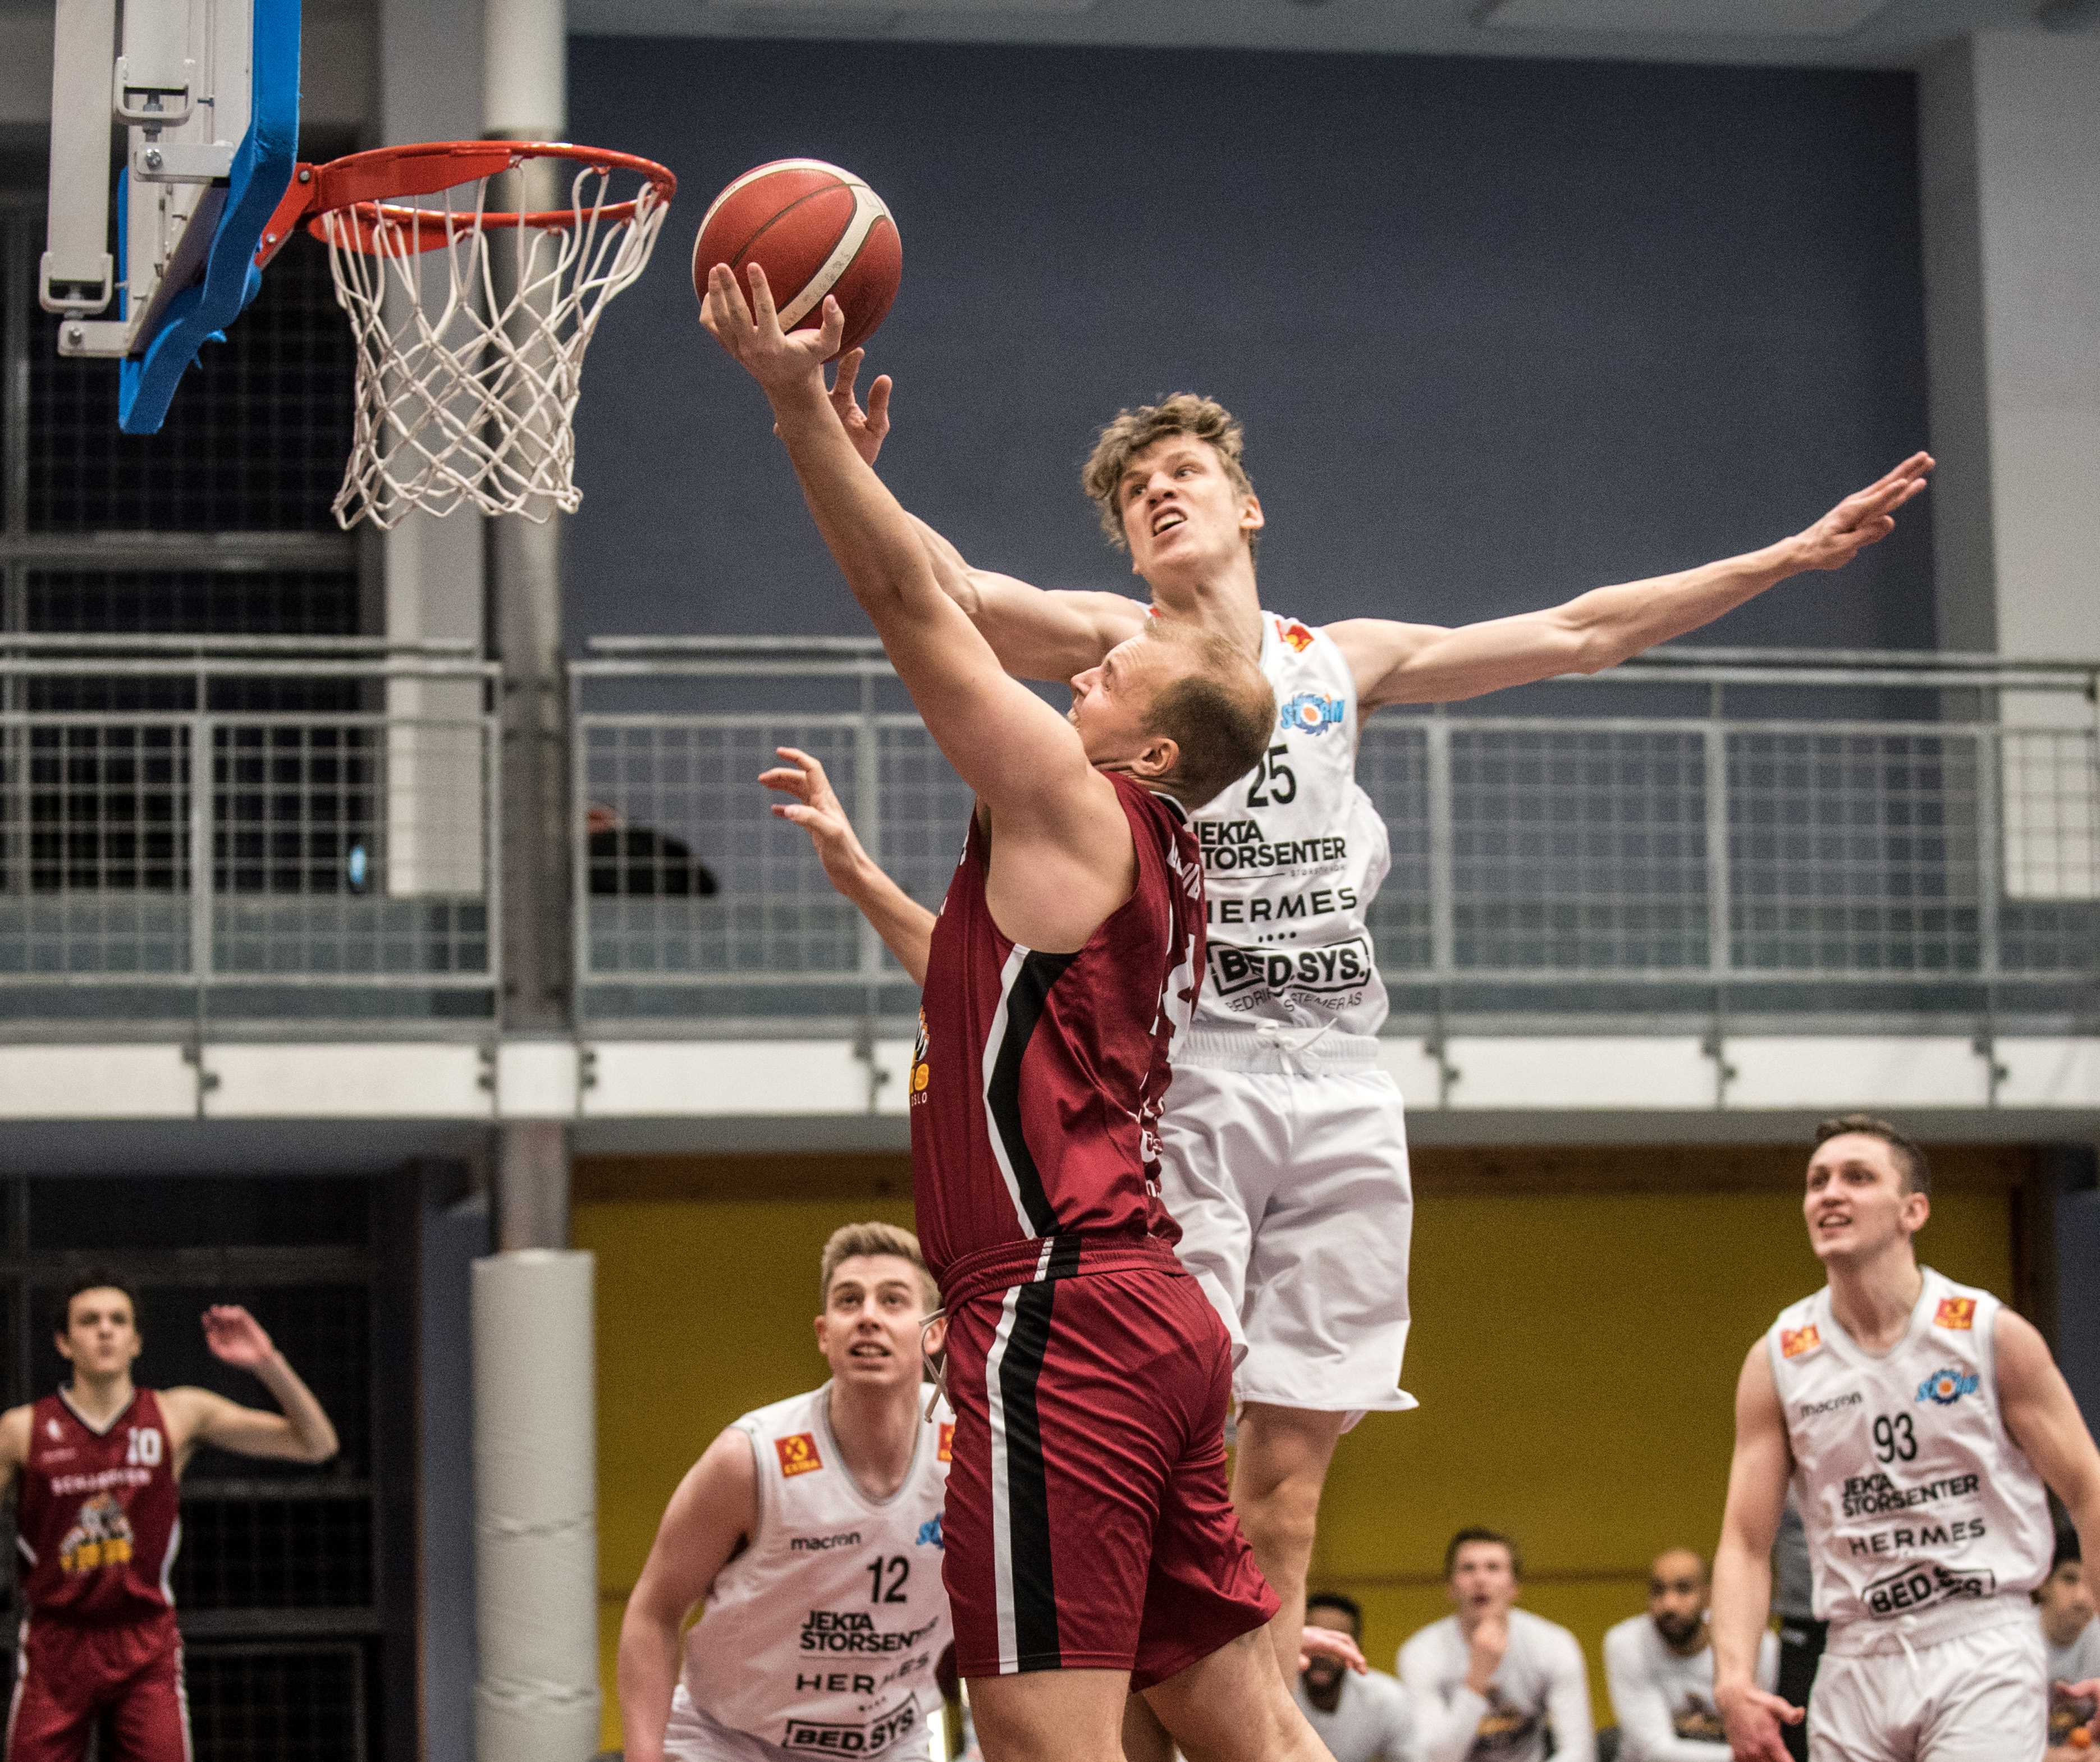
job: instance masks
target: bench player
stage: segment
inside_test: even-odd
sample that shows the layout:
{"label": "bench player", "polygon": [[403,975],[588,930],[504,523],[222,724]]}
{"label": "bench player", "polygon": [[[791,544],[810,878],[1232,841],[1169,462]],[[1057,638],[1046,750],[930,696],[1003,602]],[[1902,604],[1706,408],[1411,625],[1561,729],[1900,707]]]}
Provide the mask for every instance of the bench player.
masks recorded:
{"label": "bench player", "polygon": [[[1894,528],[1893,513],[1921,490],[1934,461],[1918,453],[1802,532],[1763,550],[1670,575],[1596,590],[1547,610],[1452,629],[1369,617],[1316,626],[1263,608],[1254,552],[1266,518],[1243,465],[1241,426],[1216,402],[1184,393],[1118,416],[1102,433],[1082,475],[1107,536],[1149,590],[1150,604],[1115,593],[1043,591],[1007,576],[968,569],[951,545],[920,523],[959,600],[1010,673],[1059,681],[1092,667],[1156,615],[1219,632],[1260,660],[1279,709],[1260,766],[1194,815],[1208,881],[1210,980],[1176,1062],[1162,1126],[1163,1199],[1181,1230],[1180,1256],[1205,1283],[1242,1349],[1233,1504],[1282,1605],[1273,1638],[1282,1672],[1293,1671],[1320,1495],[1338,1437],[1365,1411],[1412,1407],[1398,1384],[1409,1321],[1407,1262],[1412,1211],[1401,1095],[1376,1061],[1387,1001],[1369,931],[1369,911],[1388,868],[1388,832],[1354,776],[1362,721],[1382,705],[1456,701],[1571,672],[1595,673],[1707,624],[1796,572],[1838,568]],[[834,404],[871,463],[889,428],[888,376],[873,382],[865,412],[854,400],[859,351],[841,360]]]}
{"label": "bench player", "polygon": [[[823,1386],[742,1415],[713,1441],[675,1490],[624,1613],[619,1645],[618,1683],[629,1762],[783,1762],[794,1751],[924,1762],[942,1703],[934,1672],[951,1636],[942,1579],[942,1511],[952,1425],[922,1385],[921,1333],[938,1349],[938,1293],[915,1235],[894,1225],[868,1221],[835,1230],[823,1250],[816,1339],[832,1374]],[[686,1636],[681,1667],[681,1624],[704,1601],[703,1615]]]}
{"label": "bench player", "polygon": [[990,1762],[1094,1762],[1118,1752],[1126,1696],[1135,1688],[1188,1752],[1211,1762],[1310,1762],[1325,1754],[1286,1692],[1261,1632],[1277,1607],[1230,1512],[1222,1433],[1230,1380],[1229,1341],[1215,1312],[1172,1252],[1173,1228],[1153,1187],[1153,1121],[1169,1075],[1168,1050],[1201,986],[1202,874],[1185,815],[1252,766],[1273,726],[1273,698],[1249,655],[1187,623],[1136,634],[1075,678],[1069,721],[1005,673],[940,580],[942,563],[863,461],[827,395],[822,362],[836,351],[843,318],[827,298],[821,330],[783,337],[761,271],[751,269],[752,306],[726,266],[711,270],[703,322],[763,387],[816,523],[938,744],[977,797],[963,853],[929,943],[911,1114],[920,1233],[947,1303],[946,1382],[957,1424],[946,1515],[946,1581],[977,1734]]}
{"label": "bench player", "polygon": [[1810,1762],[2040,1762],[2049,1698],[2042,1643],[2028,1595],[2049,1574],[2054,1537],[2045,1488],[2062,1498],[2084,1540],[2100,1540],[2100,1455],[2040,1334],[1988,1292],[1958,1285],[1917,1262],[1913,1239],[1930,1216],[1929,1169],[1921,1150],[1884,1121],[1851,1115],[1824,1124],[1808,1167],[1804,1208],[1811,1245],[1827,1270],[1825,1288],[1785,1309],[1746,1358],[1736,1389],[1736,1438],[1711,1602],[1715,1699],[1738,1762],[1786,1762],[1780,1726],[1801,1711],[1757,1686],[1753,1676],[1768,1614],[1771,1546],[1790,1477],[1797,1492],[1810,1548],[1816,1618],[1829,1623],[1808,1724]]}
{"label": "bench player", "polygon": [[104,1729],[103,1762],[190,1762],[182,1653],[169,1580],[179,1537],[178,1481],[201,1444],[240,1455],[321,1464],[337,1453],[337,1435],[324,1411],[253,1317],[238,1305],[214,1305],[203,1314],[206,1345],[221,1361],[252,1372],[280,1404],[279,1414],[244,1407],[202,1387],[151,1389],[134,1384],[130,1370],[143,1346],[135,1294],[122,1281],[99,1271],[76,1278],[54,1318],[56,1349],[73,1366],[69,1384],[55,1393],[0,1413],[0,1482],[15,1486],[24,1623],[6,1739],[5,1762],[82,1762],[98,1724]]}

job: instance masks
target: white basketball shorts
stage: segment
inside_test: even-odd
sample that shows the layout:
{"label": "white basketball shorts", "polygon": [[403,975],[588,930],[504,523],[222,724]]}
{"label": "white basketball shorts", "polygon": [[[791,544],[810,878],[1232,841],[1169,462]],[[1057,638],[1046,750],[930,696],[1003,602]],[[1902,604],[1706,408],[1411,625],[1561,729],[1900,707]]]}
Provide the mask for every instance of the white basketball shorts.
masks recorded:
{"label": "white basketball shorts", "polygon": [[1904,1648],[1901,1636],[1878,1636],[1873,1649],[1846,1649],[1837,1636],[1820,1661],[1808,1704],[1809,1762],[2040,1762],[2045,1751],[2048,1698],[2044,1647],[2038,1623],[2029,1608],[1999,1605],[1975,1611],[1983,1623]]}
{"label": "white basketball shorts", "polygon": [[[664,1737],[663,1751],[667,1762],[808,1762],[809,1751],[786,1749],[745,1731],[725,1725],[695,1705],[682,1680],[674,1688],[673,1703]],[[938,1715],[889,1750],[880,1753],[880,1762],[931,1762],[931,1732],[938,1720]]]}
{"label": "white basketball shorts", "polygon": [[1407,1278],[1412,1211],[1402,1098],[1390,1075],[1378,1066],[1376,1040],[1325,1031],[1194,1031],[1178,1039],[1161,1124],[1163,1203],[1181,1230],[1182,1262],[1203,1284],[1234,1339],[1237,1398],[1294,1409],[1348,1412],[1351,1425],[1365,1411],[1410,1409],[1415,1400],[1397,1387],[1410,1323]]}

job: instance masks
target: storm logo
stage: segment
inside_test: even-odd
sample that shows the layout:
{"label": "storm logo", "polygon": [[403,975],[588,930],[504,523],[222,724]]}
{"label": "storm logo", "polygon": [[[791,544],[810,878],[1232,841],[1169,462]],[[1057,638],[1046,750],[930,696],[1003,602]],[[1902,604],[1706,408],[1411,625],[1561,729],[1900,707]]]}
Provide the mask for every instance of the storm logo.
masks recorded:
{"label": "storm logo", "polygon": [[1974,1392],[1979,1387],[1979,1376],[1950,1367],[1935,1372],[1921,1382],[1918,1388],[1916,1398],[1921,1402],[1929,1400],[1941,1406],[1951,1406],[1965,1395]]}
{"label": "storm logo", "polygon": [[1345,711],[1342,701],[1326,694],[1308,691],[1295,695],[1280,706],[1277,725],[1282,731],[1317,735],[1341,722]]}

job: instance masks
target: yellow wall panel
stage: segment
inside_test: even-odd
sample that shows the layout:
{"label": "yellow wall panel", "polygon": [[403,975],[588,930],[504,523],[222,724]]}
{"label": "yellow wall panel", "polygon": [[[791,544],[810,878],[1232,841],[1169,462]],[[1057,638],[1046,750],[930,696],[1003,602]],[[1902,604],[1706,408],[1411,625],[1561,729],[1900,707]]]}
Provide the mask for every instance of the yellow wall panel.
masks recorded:
{"label": "yellow wall panel", "polygon": [[[1726,1483],[1733,1382],[1745,1350],[1780,1308],[1820,1283],[1792,1191],[1432,1193],[1417,1217],[1412,1279],[1415,1315],[1405,1384],[1423,1403],[1417,1412],[1370,1417],[1339,1447],[1325,1502],[1315,1582],[1347,1590],[1366,1606],[1366,1652],[1385,1669],[1408,1632],[1446,1612],[1440,1572],[1444,1543],[1459,1526],[1482,1522],[1513,1532],[1527,1557],[1526,1607],[1573,1627],[1589,1650],[1599,1721],[1610,1717],[1597,1654],[1604,1628],[1643,1605],[1647,1561],[1665,1545],[1712,1546]],[[574,1239],[597,1254],[601,1614],[607,1747],[620,1742],[612,1661],[620,1610],[673,1487],[715,1433],[741,1411],[813,1385],[826,1374],[812,1336],[817,1256],[829,1230],[857,1217],[911,1222],[908,1199],[589,1197],[624,1189],[582,1177]],[[1983,1182],[1941,1192],[1921,1252],[1950,1277],[2012,1293],[2010,1203],[2003,1186]],[[739,1194],[797,1189],[753,1177],[735,1183]],[[671,1176],[638,1190],[708,1190]],[[1623,1153],[1636,1175],[1645,1153]]]}

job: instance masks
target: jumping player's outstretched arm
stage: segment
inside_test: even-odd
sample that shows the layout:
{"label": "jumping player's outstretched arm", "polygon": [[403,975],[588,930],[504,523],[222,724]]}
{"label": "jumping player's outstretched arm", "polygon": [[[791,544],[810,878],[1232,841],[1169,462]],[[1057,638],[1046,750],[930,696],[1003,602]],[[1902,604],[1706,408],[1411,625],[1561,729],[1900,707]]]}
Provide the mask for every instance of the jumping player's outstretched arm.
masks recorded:
{"label": "jumping player's outstretched arm", "polygon": [[761,774],[758,781],[793,798],[773,805],[773,814],[801,827],[809,834],[827,876],[836,890],[859,910],[917,985],[924,986],[935,914],[909,895],[865,852],[820,762],[801,749],[779,746],[775,752],[785,762]]}
{"label": "jumping player's outstretched arm", "polygon": [[981,802],[1012,859],[1002,865],[1010,883],[994,901],[1008,935],[1043,949],[1074,949],[1128,894],[1135,872],[1134,849],[1114,788],[1091,766],[1076,731],[1051,707],[1004,673],[994,653],[942,586],[938,562],[907,514],[861,457],[829,400],[822,369],[843,333],[843,312],[827,295],[821,331],[783,333],[761,268],[749,266],[750,302],[726,265],[711,271],[703,324],[764,389],[815,523],[938,745]]}
{"label": "jumping player's outstretched arm", "polygon": [[1595,674],[1661,643],[1697,629],[1796,573],[1838,569],[1894,530],[1895,511],[1923,490],[1935,460],[1919,452],[1867,488],[1847,497],[1807,529],[1762,550],[1676,573],[1594,590],[1556,607],[1451,629],[1374,619],[1348,620],[1326,626],[1352,669],[1363,705],[1459,701],[1507,687],[1572,673]]}
{"label": "jumping player's outstretched arm", "polygon": [[[1993,1369],[2001,1413],[2007,1431],[2070,1516],[2087,1559],[2100,1559],[2100,1453],[2045,1339],[2030,1322],[2009,1309],[2001,1309],[1994,1326]],[[2069,1685],[2075,1698],[2100,1698],[2100,1678]]]}
{"label": "jumping player's outstretched arm", "polygon": [[252,1372],[280,1404],[280,1413],[247,1407],[202,1387],[184,1386],[162,1391],[161,1402],[168,1416],[179,1473],[198,1444],[206,1444],[240,1455],[320,1464],[335,1456],[339,1445],[334,1428],[318,1400],[276,1348],[266,1330],[239,1305],[215,1305],[204,1313],[203,1327],[209,1348],[221,1361]]}
{"label": "jumping player's outstretched arm", "polygon": [[1758,1685],[1758,1649],[1770,1617],[1771,1551],[1784,1508],[1793,1460],[1765,1340],[1762,1337],[1751,1349],[1740,1376],[1736,1400],[1736,1440],[1721,1537],[1714,1557],[1710,1628],[1714,1657],[1714,1696],[1736,1762],[1789,1762],[1779,1725],[1799,1722],[1802,1712]]}
{"label": "jumping player's outstretched arm", "polygon": [[[1019,678],[1060,682],[1099,663],[1114,646],[1142,632],[1148,609],[1141,601],[1105,590],[1045,590],[1010,576],[970,567],[954,544],[923,520],[912,517],[936,564],[944,588],[988,643],[1005,671]],[[888,432],[892,381],[885,374],[873,381],[864,410],[854,390],[865,351],[856,348],[840,357],[830,399],[857,451],[871,467]]]}
{"label": "jumping player's outstretched arm", "polygon": [[674,1491],[625,1610],[619,1641],[616,1680],[629,1762],[663,1762],[664,1736],[678,1676],[681,1631],[685,1618],[708,1593],[717,1576],[755,1530],[759,1518],[757,1472],[751,1437],[733,1427],[720,1433]]}

